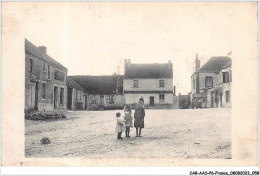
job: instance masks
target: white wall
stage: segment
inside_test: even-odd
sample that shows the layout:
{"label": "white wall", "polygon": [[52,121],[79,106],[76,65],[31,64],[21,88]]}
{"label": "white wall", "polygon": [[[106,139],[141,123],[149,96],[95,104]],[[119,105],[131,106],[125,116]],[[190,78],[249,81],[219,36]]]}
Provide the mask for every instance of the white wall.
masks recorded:
{"label": "white wall", "polygon": [[[173,90],[173,79],[124,79],[123,86],[124,87],[124,91],[139,91],[156,90]],[[139,84],[139,86],[138,88],[134,88],[133,85],[133,80],[138,80]],[[159,87],[159,80],[164,80],[165,84],[165,87]]]}
{"label": "white wall", "polygon": [[[141,97],[143,97],[144,101],[144,104],[150,104],[150,96],[153,96],[154,98],[154,104],[159,104],[159,94],[124,94],[125,98],[126,104],[134,104],[138,102]],[[173,94],[167,93],[168,94],[164,94],[165,98],[164,104],[173,104]]]}

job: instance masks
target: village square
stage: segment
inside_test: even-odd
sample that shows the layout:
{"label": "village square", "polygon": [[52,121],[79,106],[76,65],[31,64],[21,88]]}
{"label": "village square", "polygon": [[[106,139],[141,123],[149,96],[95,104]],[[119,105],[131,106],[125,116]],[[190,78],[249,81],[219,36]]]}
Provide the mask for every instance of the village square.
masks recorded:
{"label": "village square", "polygon": [[[174,64],[171,60],[167,60],[163,63],[134,63],[129,59],[124,59],[124,74],[118,72],[112,75],[93,76],[89,75],[68,75],[68,69],[49,55],[45,46],[36,46],[25,38],[25,157],[169,157],[192,158],[214,158],[231,159],[231,94],[232,72],[232,59],[228,56],[212,56],[205,64],[200,65],[199,55],[195,53],[193,74],[186,78],[190,80],[190,91],[185,94],[176,94],[176,87],[173,83],[174,77],[173,68]],[[126,107],[128,107],[134,124],[129,125],[130,132],[125,134],[125,130],[120,132],[115,130],[117,123],[117,117],[123,118],[126,114]],[[135,113],[140,107],[145,113],[142,118],[142,125],[138,126]],[[137,131],[140,126],[140,132]]]}

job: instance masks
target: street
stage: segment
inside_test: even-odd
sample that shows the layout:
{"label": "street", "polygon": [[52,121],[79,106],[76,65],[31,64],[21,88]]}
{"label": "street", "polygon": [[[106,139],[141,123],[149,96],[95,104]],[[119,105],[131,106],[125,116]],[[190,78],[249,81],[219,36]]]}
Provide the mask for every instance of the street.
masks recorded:
{"label": "street", "polygon": [[[124,139],[120,140],[116,139],[117,135],[115,132],[116,118],[115,116],[116,112],[121,112],[123,116],[123,110],[99,111],[62,111],[61,113],[65,114],[67,118],[54,121],[41,121],[25,120],[25,156],[39,158],[66,157],[159,157],[189,158],[194,159],[201,158],[209,159],[231,159],[231,109],[227,108],[216,108],[212,109],[182,109],[160,110],[146,110],[145,123],[145,127],[142,131],[142,137],[139,138],[135,137],[135,128],[131,128],[130,134],[131,138],[126,138],[123,132]],[[41,144],[40,140],[44,137],[48,137],[52,143],[45,145]]]}

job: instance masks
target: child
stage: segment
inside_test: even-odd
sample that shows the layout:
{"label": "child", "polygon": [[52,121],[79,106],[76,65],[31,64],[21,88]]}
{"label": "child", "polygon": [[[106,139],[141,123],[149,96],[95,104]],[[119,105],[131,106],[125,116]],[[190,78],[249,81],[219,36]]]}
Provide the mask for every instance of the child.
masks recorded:
{"label": "child", "polygon": [[124,133],[125,129],[125,125],[124,121],[121,116],[121,113],[117,112],[119,113],[116,113],[117,121],[115,132],[118,133],[117,139],[122,139],[121,135],[123,131]]}
{"label": "child", "polygon": [[125,115],[124,117],[126,129],[125,135],[126,133],[126,137],[130,137],[129,132],[130,134],[130,127],[133,127],[133,119],[131,115],[132,111],[131,112],[131,107],[128,105],[127,104],[124,110]]}

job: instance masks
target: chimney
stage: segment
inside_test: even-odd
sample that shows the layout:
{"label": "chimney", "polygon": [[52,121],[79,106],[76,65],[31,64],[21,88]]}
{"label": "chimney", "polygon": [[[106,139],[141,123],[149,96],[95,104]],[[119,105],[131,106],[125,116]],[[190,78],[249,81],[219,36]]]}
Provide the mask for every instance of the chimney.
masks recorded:
{"label": "chimney", "polygon": [[131,64],[131,59],[128,59],[128,64]]}
{"label": "chimney", "polygon": [[38,48],[40,52],[46,55],[47,53],[47,47],[43,46],[39,46]]}
{"label": "chimney", "polygon": [[200,67],[200,60],[198,58],[198,53],[196,54],[195,67],[195,71],[198,71]]}
{"label": "chimney", "polygon": [[174,86],[174,91],[173,95],[176,96],[176,86]]}
{"label": "chimney", "polygon": [[172,67],[172,65],[171,60],[168,60],[168,68],[171,69]]}

